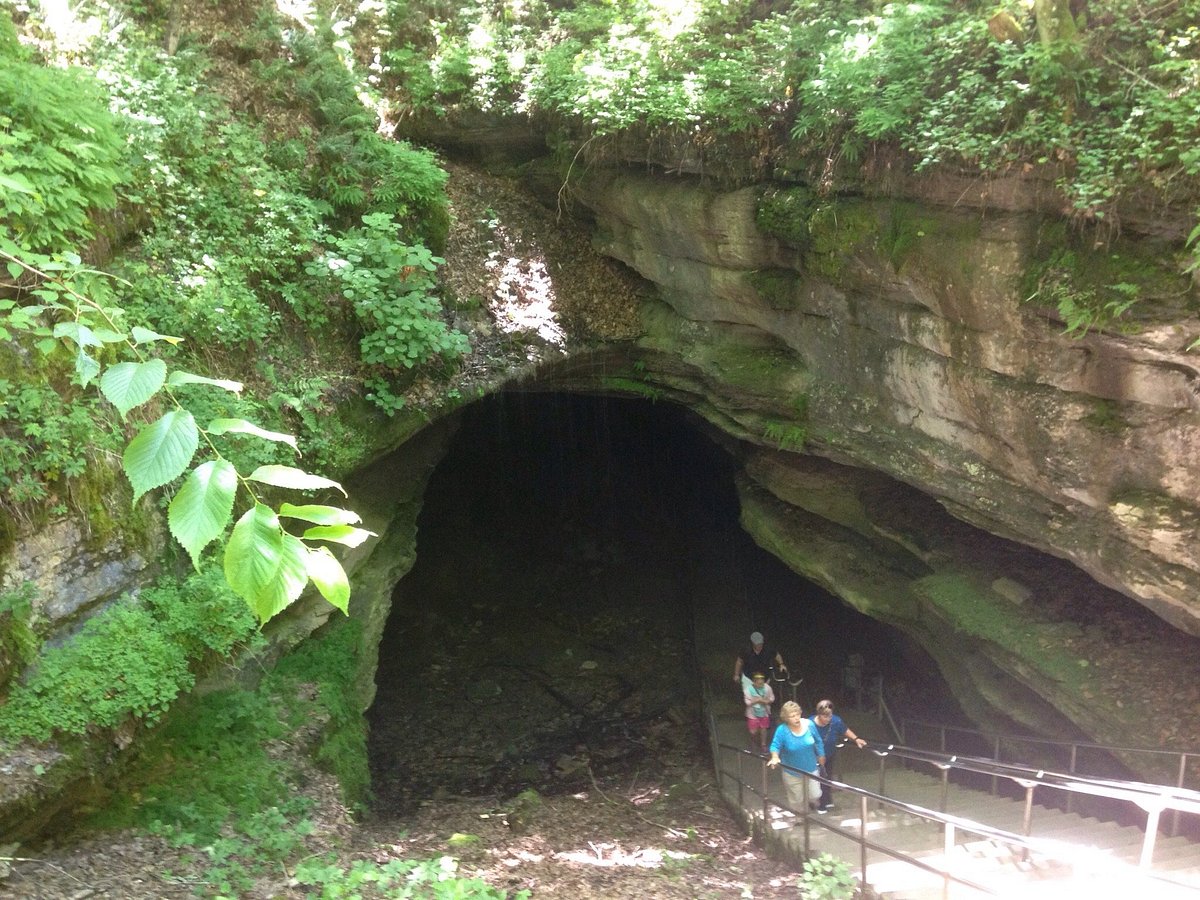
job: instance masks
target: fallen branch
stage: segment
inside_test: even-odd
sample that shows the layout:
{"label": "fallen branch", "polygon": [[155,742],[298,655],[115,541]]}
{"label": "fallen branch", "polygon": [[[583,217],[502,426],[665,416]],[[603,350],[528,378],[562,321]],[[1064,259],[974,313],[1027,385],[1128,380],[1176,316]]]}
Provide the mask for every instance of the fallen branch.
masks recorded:
{"label": "fallen branch", "polygon": [[612,799],[600,788],[590,765],[588,765],[587,770],[594,789],[605,802],[628,809],[639,819],[649,825],[664,830],[673,836],[686,837],[686,833],[678,829],[649,819],[641,814],[630,804],[626,804]]}

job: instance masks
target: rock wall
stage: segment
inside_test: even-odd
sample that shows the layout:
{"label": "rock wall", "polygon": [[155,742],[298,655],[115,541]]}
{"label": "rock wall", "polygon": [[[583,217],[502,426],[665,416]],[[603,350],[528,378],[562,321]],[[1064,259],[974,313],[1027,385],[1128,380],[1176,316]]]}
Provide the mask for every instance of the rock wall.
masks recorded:
{"label": "rock wall", "polygon": [[[1194,537],[1200,509],[1200,471],[1192,462],[1200,431],[1199,367],[1186,349],[1200,331],[1196,318],[1174,315],[1170,326],[1147,325],[1135,334],[1094,333],[1070,337],[1047,310],[1022,302],[1025,273],[1038,262],[1044,220],[1036,208],[966,209],[947,204],[861,198],[811,205],[764,231],[763,186],[726,190],[694,179],[600,170],[577,187],[577,197],[596,217],[596,245],[655,283],[675,316],[715,332],[754,331],[788,363],[790,382],[781,382],[770,366],[742,367],[739,377],[753,381],[752,393],[773,398],[759,414],[760,441],[787,436],[819,456],[878,471],[927,493],[960,520],[1073,562],[1101,583],[1136,600],[1179,629],[1200,635],[1200,558]],[[668,336],[653,345],[667,355],[680,355]]]}

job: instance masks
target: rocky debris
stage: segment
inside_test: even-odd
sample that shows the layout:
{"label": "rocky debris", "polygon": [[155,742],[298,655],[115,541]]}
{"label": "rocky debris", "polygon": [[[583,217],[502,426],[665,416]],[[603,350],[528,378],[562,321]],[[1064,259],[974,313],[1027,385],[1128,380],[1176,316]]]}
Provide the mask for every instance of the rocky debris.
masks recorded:
{"label": "rocky debris", "polygon": [[644,288],[640,279],[624,266],[593,251],[588,234],[576,223],[541,205],[513,179],[494,176],[452,162],[446,165],[451,177],[447,186],[453,218],[439,280],[447,296],[447,307],[454,310],[454,325],[471,335],[474,351],[464,364],[468,372],[498,367],[519,369],[545,354],[556,355],[568,348],[599,340],[626,340],[641,332],[637,311]]}

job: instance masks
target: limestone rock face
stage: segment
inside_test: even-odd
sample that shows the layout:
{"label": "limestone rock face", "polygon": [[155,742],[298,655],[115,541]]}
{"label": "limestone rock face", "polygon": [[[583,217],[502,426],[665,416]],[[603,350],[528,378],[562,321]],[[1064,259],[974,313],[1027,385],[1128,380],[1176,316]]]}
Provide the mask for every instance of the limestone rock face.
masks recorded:
{"label": "limestone rock face", "polygon": [[9,554],[10,560],[0,568],[4,574],[3,589],[12,590],[32,582],[33,612],[36,617],[51,624],[69,621],[76,615],[145,583],[149,560],[138,551],[131,551],[118,539],[99,546],[88,540],[75,519],[65,518],[50,523],[16,542]]}
{"label": "limestone rock face", "polygon": [[[578,193],[597,218],[596,246],[656,284],[678,323],[651,333],[645,344],[679,360],[688,356],[687,328],[704,328],[718,345],[722,335],[756,333],[760,344],[773,343],[789,378],[779,379],[780,368],[745,369],[739,389],[763,398],[756,414],[740,406],[741,428],[763,444],[788,433],[818,456],[887,474],[933,497],[956,518],[1072,562],[1101,583],[1134,599],[1179,629],[1200,636],[1200,543],[1195,540],[1200,503],[1198,362],[1186,351],[1200,325],[1177,315],[1171,327],[1144,326],[1137,334],[1089,333],[1082,338],[1066,335],[1054,312],[1025,302],[1026,274],[1038,261],[1042,215],[1035,209],[973,209],[872,198],[817,203],[803,222],[763,223],[762,188],[723,189],[685,178],[612,172],[594,174]],[[731,405],[713,388],[703,402],[717,408]],[[710,365],[712,379],[728,380]]]}

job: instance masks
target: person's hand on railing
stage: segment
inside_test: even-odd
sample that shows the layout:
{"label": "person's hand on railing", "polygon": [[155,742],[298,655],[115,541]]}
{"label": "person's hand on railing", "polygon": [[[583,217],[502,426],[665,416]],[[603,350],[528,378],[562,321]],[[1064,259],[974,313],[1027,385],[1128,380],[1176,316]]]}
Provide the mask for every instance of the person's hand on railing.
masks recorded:
{"label": "person's hand on railing", "polygon": [[768,768],[775,768],[779,766],[781,762],[779,755],[776,752],[772,752],[770,758],[767,763]]}

